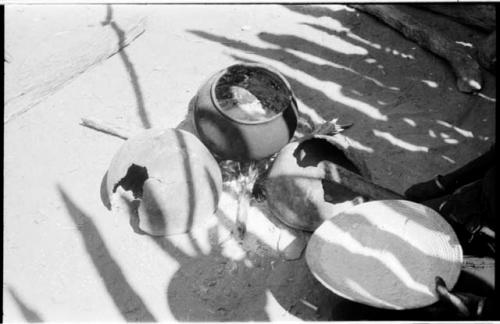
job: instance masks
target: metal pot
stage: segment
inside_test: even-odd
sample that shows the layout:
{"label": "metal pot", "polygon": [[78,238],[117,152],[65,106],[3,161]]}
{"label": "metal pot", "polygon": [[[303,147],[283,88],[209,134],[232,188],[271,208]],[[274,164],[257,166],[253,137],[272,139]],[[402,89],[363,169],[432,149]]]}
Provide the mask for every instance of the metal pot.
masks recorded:
{"label": "metal pot", "polygon": [[[200,88],[196,96],[194,107],[194,123],[200,140],[220,159],[241,161],[258,160],[268,157],[277,152],[290,141],[296,129],[298,116],[297,105],[289,83],[279,72],[272,68],[261,64],[236,64],[218,72],[208,79]],[[281,90],[285,92],[288,103],[286,108],[265,119],[256,121],[242,120],[230,115],[225,111],[216,95],[216,88],[221,78],[228,73],[238,68],[245,69],[264,75],[280,86]]]}

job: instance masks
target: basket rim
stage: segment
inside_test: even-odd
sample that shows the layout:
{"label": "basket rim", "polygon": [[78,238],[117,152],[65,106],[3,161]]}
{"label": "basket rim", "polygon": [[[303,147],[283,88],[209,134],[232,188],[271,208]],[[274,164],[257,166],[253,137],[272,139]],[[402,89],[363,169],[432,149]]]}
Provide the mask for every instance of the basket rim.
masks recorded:
{"label": "basket rim", "polygon": [[[403,303],[399,305],[392,300],[382,300],[385,305],[380,303],[375,299],[357,297],[354,293],[344,287],[339,282],[338,275],[328,276],[329,266],[324,266],[325,261],[321,256],[322,246],[329,246],[320,235],[325,235],[326,223],[335,224],[335,219],[342,215],[347,216],[353,209],[360,208],[371,208],[371,205],[401,202],[407,205],[419,206],[425,211],[429,210],[430,221],[436,220],[437,228],[444,230],[443,234],[452,236],[449,242],[450,259],[448,260],[450,264],[449,269],[444,269],[448,276],[444,278],[451,289],[456,283],[460,274],[463,261],[463,250],[453,229],[437,212],[424,205],[404,200],[377,200],[360,204],[348,209],[336,216],[323,222],[312,235],[307,247],[305,255],[307,264],[311,272],[320,283],[332,292],[350,300],[381,308],[394,309],[409,309],[423,307],[431,304],[437,300],[436,294],[433,302],[431,297],[426,301],[415,299],[414,305]],[[419,215],[415,214],[408,217],[410,220]],[[347,217],[344,217],[339,221],[344,222]],[[432,288],[428,287],[432,293]]]}

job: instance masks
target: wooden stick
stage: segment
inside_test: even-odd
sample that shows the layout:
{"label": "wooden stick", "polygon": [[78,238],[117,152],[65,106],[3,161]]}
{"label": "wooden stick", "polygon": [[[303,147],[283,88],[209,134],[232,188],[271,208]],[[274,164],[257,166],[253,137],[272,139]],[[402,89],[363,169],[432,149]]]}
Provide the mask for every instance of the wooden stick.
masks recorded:
{"label": "wooden stick", "polygon": [[480,68],[478,62],[464,49],[450,40],[439,32],[418,21],[411,16],[403,12],[394,5],[357,5],[350,5],[350,6],[374,16],[403,34],[404,36],[448,61],[457,77],[457,86],[459,91],[467,93],[478,92],[482,87],[482,80]]}
{"label": "wooden stick", "polygon": [[135,132],[134,130],[122,127],[122,126],[112,124],[98,119],[90,118],[81,118],[82,122],[81,125],[118,137],[123,139],[127,139],[131,137]]}
{"label": "wooden stick", "polygon": [[321,162],[324,163],[325,175],[325,179],[340,184],[365,197],[375,200],[393,199],[400,200],[405,200],[405,198],[397,193],[381,186],[377,185],[357,174],[348,170],[345,168],[334,163],[327,163]]}

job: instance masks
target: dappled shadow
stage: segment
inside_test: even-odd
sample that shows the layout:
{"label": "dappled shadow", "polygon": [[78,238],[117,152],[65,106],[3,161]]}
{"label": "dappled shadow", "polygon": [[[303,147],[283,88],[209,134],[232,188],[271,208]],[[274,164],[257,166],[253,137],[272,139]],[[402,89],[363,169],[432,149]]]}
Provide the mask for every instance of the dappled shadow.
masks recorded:
{"label": "dappled shadow", "polygon": [[129,75],[135,95],[136,99],[136,104],[139,116],[144,127],[149,128],[151,127],[151,123],[148,116],[145,106],[143,95],[136,70],[134,66],[126,52],[124,48],[125,44],[125,34],[123,30],[113,21],[113,14],[112,7],[109,3],[107,6],[107,14],[104,22],[100,23],[103,25],[110,25],[117,35],[119,41],[117,47],[122,49],[118,52],[122,60]]}
{"label": "dappled shadow", "polygon": [[85,246],[87,252],[101,278],[102,282],[120,313],[126,321],[137,322],[151,322],[156,320],[142,300],[129,283],[120,267],[111,254],[108,249],[91,217],[86,214],[72,199],[66,192],[62,186],[58,185],[58,189],[70,217],[77,227]]}
{"label": "dappled shadow", "polygon": [[[170,194],[156,195],[148,195],[148,205],[161,206],[176,204],[179,208],[175,214],[166,214],[168,208],[158,208],[159,214],[149,216],[152,218],[165,220],[159,227],[167,234],[174,226],[182,224],[185,234],[161,236],[151,236],[140,229],[137,207],[138,202],[121,196],[121,201],[129,209],[121,209],[131,215],[131,224],[137,234],[141,234],[144,239],[151,239],[168,255],[179,263],[179,270],[170,279],[166,290],[167,308],[178,321],[201,321],[244,320],[265,321],[269,319],[265,310],[266,303],[264,270],[259,272],[259,267],[269,267],[270,262],[262,260],[262,256],[256,254],[242,260],[233,260],[223,254],[216,229],[212,227],[208,229],[211,245],[208,253],[195,234],[205,230],[208,226],[204,217],[211,218],[214,211],[202,206],[199,200],[208,199],[216,204],[220,197],[220,184],[209,164],[203,165],[200,157],[193,150],[192,143],[185,133],[176,132],[171,144],[179,148],[179,169],[167,171],[177,172],[183,181],[170,184]],[[187,254],[173,243],[178,237],[184,237],[192,248],[194,255]],[[201,191],[198,185],[202,181],[206,183],[205,191]],[[127,185],[125,189],[133,189],[134,185]],[[148,192],[144,187],[143,196]],[[181,126],[190,126],[183,122]],[[188,115],[187,122],[192,117]]]}
{"label": "dappled shadow", "polygon": [[[268,303],[268,292],[277,293],[278,302],[283,303],[284,308],[300,318],[315,319],[315,313],[305,305],[290,307],[296,302],[281,293],[288,278],[271,276],[274,261],[279,262],[285,267],[294,266],[280,260],[275,251],[250,232],[246,232],[244,241],[239,241],[233,236],[236,231],[236,223],[222,211],[218,209],[216,216],[219,226],[214,226],[194,222],[185,234],[162,237],[150,236],[141,231],[137,225],[137,213],[132,201],[125,201],[130,208],[126,212],[131,214],[136,232],[151,240],[170,257],[178,262],[179,268],[170,279],[165,291],[169,310],[178,321],[268,321],[269,317],[266,311]],[[199,176],[205,176],[216,201],[219,199],[218,184],[212,173],[205,166]],[[196,200],[194,195],[195,187],[187,186],[188,192],[194,198],[179,202],[187,205],[183,206],[191,211],[200,196],[196,193]],[[189,168],[196,159],[189,150],[183,150],[184,167]],[[194,174],[193,170],[181,169],[188,183],[193,181]],[[185,239],[192,252],[188,253],[178,243],[177,239]],[[208,247],[203,240],[203,235],[199,236],[200,232],[207,232],[209,237]],[[203,210],[207,218],[213,217],[211,210]],[[308,289],[304,283],[296,283],[304,292]],[[181,147],[185,146],[182,138],[177,138]],[[301,267],[300,273],[306,273],[307,267]]]}
{"label": "dappled shadow", "polygon": [[[331,293],[312,276],[303,258],[292,262],[286,261],[275,254],[264,251],[260,248],[249,249],[246,242],[229,242],[231,233],[235,231],[235,223],[220,209],[217,213],[218,224],[225,228],[227,237],[221,236],[221,232],[215,227],[207,228],[209,239],[208,249],[200,237],[191,233],[185,236],[192,248],[192,252],[188,253],[176,243],[179,236],[163,237],[143,236],[150,239],[168,255],[177,261],[179,267],[169,282],[165,292],[169,310],[178,321],[265,321],[269,320],[266,310],[269,292],[284,310],[302,319],[310,320],[319,319],[349,320],[364,319],[412,319],[448,319],[454,317],[443,317],[443,308],[408,311],[389,311],[375,308],[348,301]],[[228,255],[229,244],[240,246],[244,253],[238,257]],[[258,242],[259,238],[248,232],[245,240]],[[315,309],[321,305],[323,315],[317,314]],[[270,247],[261,242],[265,249]],[[400,246],[400,241],[392,243]]]}
{"label": "dappled shadow", "polygon": [[[246,143],[245,136],[240,130],[226,119],[222,114],[206,109],[201,109],[195,112],[195,107],[197,98],[196,96],[190,100],[188,113],[183,121],[176,127],[181,129],[186,128],[197,136],[207,147],[214,156],[220,159],[221,156],[229,156],[235,159],[239,157],[249,155],[249,149]],[[197,122],[194,121],[196,117]]]}
{"label": "dappled shadow", "polygon": [[[314,63],[305,60],[294,54],[289,53],[285,48],[291,48],[295,50],[298,46],[297,44],[306,43],[303,49],[316,57],[320,52],[323,58],[338,58],[339,54],[329,53],[328,49],[318,45],[314,46],[307,40],[294,36],[282,38],[278,36],[271,37],[271,34],[260,34],[260,38],[280,47],[266,48],[256,47],[239,41],[201,31],[190,31],[201,37],[224,44],[226,46],[245,52],[249,52],[263,57],[281,62],[296,70],[299,70],[312,76],[318,80],[328,81],[332,80],[340,80],[344,83],[352,83],[353,79],[358,78],[357,74],[348,70],[327,65]],[[336,96],[335,99],[318,89],[311,87],[282,71],[292,87],[294,92],[301,101],[320,112],[323,118],[328,120],[338,116],[341,121],[355,121],[355,127],[361,127],[367,124],[376,124],[381,129],[396,128],[395,123],[404,128],[408,126],[402,120],[394,120],[391,124],[387,125],[388,116],[384,114],[385,107],[377,103],[365,103],[366,94],[362,98],[348,93],[344,96]],[[378,83],[366,78],[362,89],[356,89],[356,93],[366,93],[366,89],[371,93],[385,89]],[[354,137],[352,133],[348,134],[361,142],[364,139]],[[318,107],[318,103],[323,103]]]}
{"label": "dappled shadow", "polygon": [[42,322],[44,321],[37,311],[36,312],[33,308],[29,306],[20,298],[16,292],[12,287],[8,286],[8,290],[13,299],[21,312],[26,322]]}
{"label": "dappled shadow", "polygon": [[[192,227],[194,219],[195,208],[196,198],[196,192],[194,188],[194,182],[193,175],[191,167],[192,161],[191,163],[190,158],[189,151],[187,147],[186,141],[182,132],[176,132],[176,138],[178,142],[178,147],[182,150],[183,154],[181,154],[183,162],[184,170],[184,176],[186,180],[187,189],[188,195],[187,208],[188,212],[188,216],[186,222],[186,228],[189,229]],[[213,179],[209,176],[210,174],[205,167],[204,169],[207,179]],[[213,180],[209,183],[212,184]]]}
{"label": "dappled shadow", "polygon": [[[176,319],[182,321],[263,321],[270,320],[264,308],[268,302],[266,292],[270,292],[277,302],[289,313],[306,320],[323,319],[345,320],[372,319],[447,319],[454,318],[453,312],[446,313],[450,310],[442,305],[434,305],[428,308],[408,311],[393,311],[375,308],[349,301],[330,292],[317,281],[309,271],[304,258],[292,262],[284,260],[275,253],[258,249],[271,249],[250,231],[244,241],[236,241],[232,238],[236,224],[220,209],[216,214],[219,226],[225,227],[227,237],[223,237],[217,226],[208,228],[209,245],[204,245],[204,240],[192,233],[185,236],[193,252],[187,253],[183,244],[176,245],[180,236],[162,237],[147,236],[154,242],[168,255],[178,262],[179,268],[169,282],[166,292],[168,307]],[[239,257],[229,256],[227,250],[230,243],[240,247],[242,253]],[[261,248],[248,249],[248,241],[260,242]],[[402,246],[401,253],[412,253],[405,250],[412,247]],[[391,243],[401,247],[401,238]],[[318,306],[322,308],[322,314],[317,314]]]}
{"label": "dappled shadow", "polygon": [[267,180],[265,190],[268,201],[268,205],[273,214],[284,224],[292,228],[308,231],[314,231],[320,224],[323,220],[321,216],[325,216],[325,208],[319,204],[311,197],[320,198],[318,193],[323,189],[322,183],[316,178],[301,175],[299,181],[295,179],[291,182],[291,176],[273,176],[272,179]]}
{"label": "dappled shadow", "polygon": [[[354,121],[355,127],[346,133],[352,139],[380,154],[391,155],[383,150],[395,147],[407,154],[407,160],[416,160],[429,152],[429,147],[442,138],[414,137],[415,126],[422,127],[418,118],[435,118],[446,114],[438,112],[429,117],[428,111],[420,108],[428,103],[429,98],[440,96],[445,87],[455,83],[440,84],[436,87],[428,86],[442,80],[431,80],[427,83],[408,78],[400,71],[388,78],[385,66],[407,67],[418,71],[418,62],[407,52],[409,42],[404,43],[401,49],[389,48],[353,34],[361,21],[352,12],[316,11],[311,9],[313,15],[332,17],[352,27],[350,32],[339,32],[313,24],[307,24],[311,28],[364,48],[371,55],[347,54],[299,36],[262,33],[256,36],[269,47],[255,46],[233,39],[198,30],[190,32],[200,37],[223,45],[233,50],[229,55],[242,62],[256,62],[261,58],[274,61],[287,69],[285,74],[298,98],[324,119],[338,117],[343,121]],[[148,236],[166,253],[179,263],[179,268],[166,288],[168,307],[176,319],[184,321],[251,320],[269,320],[265,309],[268,299],[265,292],[269,289],[287,311],[301,318],[310,319],[311,311],[307,316],[296,311],[299,306],[291,307],[292,298],[283,287],[300,286],[306,296],[308,289],[326,291],[311,275],[302,281],[304,272],[307,268],[303,259],[290,263],[268,256],[247,252],[243,258],[229,258],[223,251],[225,241],[221,242],[220,233],[214,228],[210,228],[209,252],[205,251],[191,232],[187,236],[195,254],[188,254],[174,244],[174,238]],[[381,310],[351,302],[336,296],[337,304],[332,304],[335,319],[398,319],[403,318],[414,319],[423,318],[421,313],[407,313]],[[318,122],[312,112],[301,112],[301,130],[311,131]],[[405,105],[405,100],[415,100],[414,89],[424,94],[424,99],[415,101],[417,107]],[[226,230],[234,231],[235,225],[219,212],[219,222],[226,225]],[[188,209],[193,210],[194,197],[192,185],[189,189]],[[411,247],[403,246],[400,253],[411,253]],[[215,183],[205,169],[212,191]],[[284,270],[273,272],[273,261]],[[191,171],[186,169],[185,174],[188,180],[193,176]],[[295,274],[295,283],[287,280],[291,277],[285,275]],[[215,116],[208,116],[208,120],[216,125]],[[183,156],[185,163],[190,164],[190,156]],[[403,244],[394,237],[392,244]],[[326,86],[318,87],[319,82],[324,82]],[[305,283],[312,283],[307,289]],[[314,303],[321,300],[307,300]],[[413,73],[421,78],[425,76]],[[396,176],[396,181],[403,181]],[[427,314],[426,319],[433,318]]]}
{"label": "dappled shadow", "polygon": [[204,169],[205,173],[205,177],[207,178],[214,201],[214,206],[217,206],[218,202],[220,198],[220,194],[218,190],[217,185],[215,180],[210,172],[206,166]]}
{"label": "dappled shadow", "polygon": [[[211,217],[214,211],[204,210],[198,206],[199,200],[211,195],[216,206],[220,196],[217,180],[207,166],[201,166],[200,170],[192,164],[201,162],[190,151],[186,140],[181,132],[176,132],[177,143],[181,151],[181,157],[184,168],[179,170],[184,175],[186,186],[186,201],[179,201],[183,209],[187,210],[186,219],[180,215],[163,215],[159,217],[171,222],[164,225],[167,233],[169,226],[174,226],[173,222],[186,221],[186,233],[173,236],[151,236],[140,230],[137,224],[138,218],[136,208],[131,201],[127,202],[136,233],[141,234],[155,242],[167,255],[175,259],[180,267],[170,280],[166,289],[167,307],[176,319],[180,321],[265,321],[270,320],[265,312],[266,298],[264,287],[266,277],[262,276],[263,268],[269,267],[270,261],[264,261],[262,256],[255,254],[243,260],[236,261],[224,255],[216,226],[207,228],[202,216]],[[187,116],[184,121],[179,124],[177,128],[196,133],[193,123],[193,99],[190,103]],[[188,241],[193,250],[194,255],[190,255],[174,244],[176,238],[185,237]],[[210,247],[208,253],[199,242],[195,234],[201,231],[208,231]],[[195,177],[204,177],[211,192],[200,192],[194,185],[196,181]],[[204,114],[203,118],[217,126],[217,117]],[[152,195],[149,204],[157,204],[166,203]],[[170,197],[170,199],[179,200],[179,197]],[[175,217],[183,219],[174,221]],[[248,284],[254,287],[244,286]]]}
{"label": "dappled shadow", "polygon": [[[137,212],[140,219],[139,226],[145,231],[153,235],[169,235],[183,233],[195,224],[204,222],[204,216],[206,212],[215,210],[215,198],[219,195],[217,186],[220,176],[219,167],[208,150],[203,146],[195,136],[184,131],[171,129],[150,129],[129,140],[116,154],[109,168],[106,182],[109,194],[114,205],[113,208],[119,212],[122,204],[134,201],[138,205]],[[126,199],[119,200],[119,196]]]}
{"label": "dappled shadow", "polygon": [[[445,256],[439,257],[434,256],[413,246],[412,243],[397,235],[380,229],[366,220],[364,216],[345,211],[342,216],[336,216],[332,222],[338,231],[342,231],[349,236],[350,243],[330,242],[325,238],[318,236],[318,240],[325,240],[317,246],[328,245],[335,251],[335,272],[329,272],[334,288],[343,294],[347,294],[356,300],[361,300],[378,305],[384,308],[404,308],[413,303],[421,303],[426,301],[433,300],[435,294],[432,289],[434,282],[434,277],[430,278],[429,273],[452,273],[452,268],[456,273],[459,266],[456,260],[446,260]],[[353,232],[350,227],[345,221],[340,224],[336,221],[342,217],[347,217],[361,230]],[[325,279],[327,269],[323,269],[317,274]],[[364,232],[365,236],[358,234],[369,228],[372,230]],[[340,234],[332,231],[331,236]],[[333,267],[333,258],[329,262]],[[341,259],[345,262],[337,262]]]}
{"label": "dappled shadow", "polygon": [[[346,97],[338,96],[334,99],[329,96],[322,91],[308,86],[283,72],[287,79],[291,79],[290,83],[297,96],[309,106],[313,107],[324,115],[325,119],[329,119],[338,116],[342,119],[355,120],[358,126],[362,118],[366,122],[388,121],[388,117],[383,112],[388,109],[382,104],[376,102],[365,102],[369,94],[389,88],[389,91],[395,91],[371,78],[366,78],[351,68],[347,69],[343,66],[336,66],[315,63],[306,60],[295,54],[290,53],[287,49],[300,50],[311,55],[330,61],[351,66],[358,64],[368,65],[368,63],[354,59],[349,55],[336,53],[326,47],[315,44],[301,37],[285,35],[275,35],[261,32],[258,36],[264,41],[275,46],[271,48],[264,48],[251,45],[229,38],[195,30],[190,32],[201,37],[247,53],[251,53],[286,64],[291,68],[298,70],[313,76],[317,80],[329,81],[340,80],[347,89]],[[361,89],[354,89],[360,95],[356,96],[349,92],[348,84],[353,83],[355,78],[361,78],[363,82]],[[318,100],[318,95],[322,95],[329,106],[316,107],[323,100]],[[399,123],[406,128],[403,121],[393,120]],[[374,75],[379,77],[378,72]]]}
{"label": "dappled shadow", "polygon": [[[447,156],[449,150],[455,155],[463,150],[479,152],[487,148],[489,144],[458,130],[450,134],[450,128],[435,121],[445,120],[458,126],[468,118],[469,111],[479,98],[455,92],[455,79],[453,73],[445,63],[373,18],[350,9],[337,11],[318,6],[285,5],[286,8],[297,13],[314,17],[328,17],[335,21],[336,29],[313,22],[302,22],[303,29],[308,27],[316,37],[310,39],[302,34],[281,34],[262,32],[257,34],[260,45],[200,30],[187,30],[192,34],[231,49],[227,55],[241,62],[275,65],[288,80],[296,96],[307,107],[301,107],[299,129],[300,133],[306,133],[318,125],[318,117],[324,120],[330,120],[337,117],[340,123],[354,122],[354,126],[344,134],[360,148],[367,153],[367,159],[373,164],[384,160],[383,167],[375,172],[377,182],[399,192],[404,191],[404,179],[410,183],[435,169],[443,168],[448,163],[456,163]],[[318,43],[319,35],[324,34],[332,43]],[[398,180],[383,176],[388,172],[395,174]],[[457,144],[464,146],[457,151]],[[399,163],[402,159],[409,163]],[[395,158],[388,159],[389,154]]]}

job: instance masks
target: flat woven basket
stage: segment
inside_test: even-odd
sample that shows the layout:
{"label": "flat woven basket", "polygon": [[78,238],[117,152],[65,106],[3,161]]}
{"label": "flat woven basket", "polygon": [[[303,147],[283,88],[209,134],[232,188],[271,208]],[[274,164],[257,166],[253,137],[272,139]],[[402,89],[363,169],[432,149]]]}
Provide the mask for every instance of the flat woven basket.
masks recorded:
{"label": "flat woven basket", "polygon": [[435,290],[435,276],[441,276],[449,289],[453,288],[460,274],[463,257],[460,244],[452,228],[437,212],[423,205],[403,200],[381,200],[360,204],[322,223],[313,234],[306,249],[307,264],[314,275],[323,285],[338,295],[357,302],[381,308],[394,309],[407,309],[423,307],[432,304],[438,300]]}

